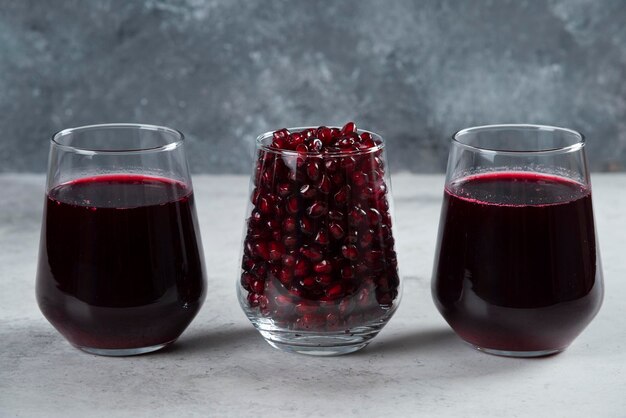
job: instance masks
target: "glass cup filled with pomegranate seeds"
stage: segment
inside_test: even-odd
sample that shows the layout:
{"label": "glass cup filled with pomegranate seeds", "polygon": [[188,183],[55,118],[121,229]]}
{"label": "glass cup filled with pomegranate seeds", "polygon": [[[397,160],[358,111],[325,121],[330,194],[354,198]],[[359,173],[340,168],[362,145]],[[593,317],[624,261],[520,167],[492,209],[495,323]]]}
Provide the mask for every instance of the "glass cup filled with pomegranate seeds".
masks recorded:
{"label": "glass cup filled with pomegranate seeds", "polygon": [[385,159],[384,141],[378,134],[358,129],[351,121],[341,128],[323,126],[283,129],[261,135],[257,138],[249,204],[244,235],[241,271],[237,285],[239,301],[248,318],[272,346],[287,351],[316,355],[334,355],[350,353],[363,348],[382,328],[397,309],[401,292],[392,227],[390,181]]}

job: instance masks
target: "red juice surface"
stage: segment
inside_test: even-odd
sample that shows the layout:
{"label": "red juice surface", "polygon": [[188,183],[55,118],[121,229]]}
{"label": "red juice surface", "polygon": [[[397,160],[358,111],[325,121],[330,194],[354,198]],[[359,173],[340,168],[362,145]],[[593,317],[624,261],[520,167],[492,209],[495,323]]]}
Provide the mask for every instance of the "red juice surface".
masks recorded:
{"label": "red juice surface", "polygon": [[433,294],[438,309],[456,332],[465,340],[480,347],[508,351],[537,351],[563,349],[579,334],[597,313],[602,299],[601,273],[598,264],[590,188],[562,177],[525,172],[496,172],[476,175],[455,181],[445,189],[433,283]]}
{"label": "red juice surface", "polygon": [[73,344],[92,348],[113,349],[144,347],[165,343],[176,339],[196,315],[204,299],[205,285],[202,251],[192,192],[184,183],[157,177],[122,174],[83,178],[54,187],[47,195],[42,233],[37,285],[37,296],[41,310],[51,323]]}

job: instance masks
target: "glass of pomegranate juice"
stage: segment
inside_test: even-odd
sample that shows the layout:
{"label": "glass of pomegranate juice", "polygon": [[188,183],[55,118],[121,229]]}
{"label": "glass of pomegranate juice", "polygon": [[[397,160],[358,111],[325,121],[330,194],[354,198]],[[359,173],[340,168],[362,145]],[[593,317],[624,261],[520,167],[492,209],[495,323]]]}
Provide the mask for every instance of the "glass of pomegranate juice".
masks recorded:
{"label": "glass of pomegranate juice", "polygon": [[42,312],[55,328],[73,345],[89,353],[111,356],[135,355],[157,350],[175,341],[194,318],[205,299],[205,275],[202,249],[182,134],[169,128],[130,124],[109,124],[89,126],[64,130],[54,135],[51,144],[36,286],[38,304]]}
{"label": "glass of pomegranate juice", "polygon": [[401,291],[392,229],[390,184],[385,159],[383,138],[371,132],[358,130],[351,121],[342,128],[327,127],[293,128],[267,133],[257,138],[255,160],[243,244],[243,256],[237,288],[240,304],[249,319],[271,345],[282,350],[314,355],[334,355],[350,353],[363,348],[383,327],[397,309]]}
{"label": "glass of pomegranate juice", "polygon": [[598,313],[603,299],[603,279],[592,206],[590,181],[582,135],[572,130],[546,126],[524,125],[495,125],[465,129],[454,135],[449,157],[432,284],[433,297],[439,311],[458,335],[479,350],[493,354],[516,357],[533,357],[554,354],[566,349]]}

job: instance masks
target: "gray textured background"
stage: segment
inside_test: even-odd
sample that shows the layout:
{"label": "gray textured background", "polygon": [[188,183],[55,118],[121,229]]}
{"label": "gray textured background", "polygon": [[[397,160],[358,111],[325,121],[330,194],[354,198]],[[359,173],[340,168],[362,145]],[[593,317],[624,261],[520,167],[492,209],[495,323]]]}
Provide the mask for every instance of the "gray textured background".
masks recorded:
{"label": "gray textured background", "polygon": [[250,172],[250,143],[257,134],[280,127],[313,124],[339,124],[354,118],[359,126],[379,132],[388,139],[392,169],[427,172],[444,171],[449,135],[458,129],[477,124],[516,122],[556,124],[581,130],[588,138],[592,168],[605,171],[623,170],[626,165],[626,0],[391,1],[359,0],[340,1],[148,0],[135,1],[115,0],[0,0],[0,171],[45,171],[49,135],[59,129],[86,124],[125,121],[168,125],[184,131],[189,141],[190,158],[194,172]]}

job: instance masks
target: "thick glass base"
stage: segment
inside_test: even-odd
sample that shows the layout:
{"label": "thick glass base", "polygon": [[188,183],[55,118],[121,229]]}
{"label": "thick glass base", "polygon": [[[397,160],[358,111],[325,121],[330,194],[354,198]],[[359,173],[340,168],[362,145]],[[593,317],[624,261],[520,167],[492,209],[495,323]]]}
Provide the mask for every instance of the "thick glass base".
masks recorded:
{"label": "thick glass base", "polygon": [[499,356],[507,357],[528,358],[542,357],[554,355],[564,351],[565,348],[558,349],[554,349],[531,351],[513,351],[492,349],[469,344],[477,350],[489,354]]}
{"label": "thick glass base", "polygon": [[384,324],[370,326],[365,326],[335,333],[321,333],[292,331],[270,330],[257,328],[268,343],[272,346],[283,351],[316,356],[334,356],[352,353],[364,348],[379,332]]}
{"label": "thick glass base", "polygon": [[103,356],[116,357],[133,356],[138,355],[145,354],[157,351],[173,343],[176,340],[174,340],[161,344],[145,347],[134,348],[116,349],[106,349],[77,346],[76,347],[85,352],[96,355]]}

